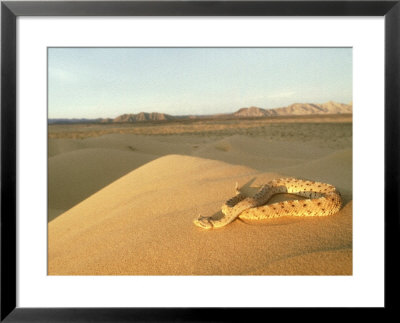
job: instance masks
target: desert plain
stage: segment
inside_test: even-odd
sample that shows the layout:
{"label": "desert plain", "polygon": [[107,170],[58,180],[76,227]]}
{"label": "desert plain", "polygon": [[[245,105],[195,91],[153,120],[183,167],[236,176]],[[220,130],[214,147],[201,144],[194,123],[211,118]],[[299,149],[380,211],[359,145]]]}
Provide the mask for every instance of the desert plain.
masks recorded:
{"label": "desert plain", "polygon": [[[352,275],[352,115],[337,115],[268,117],[264,118],[178,120],[127,124],[64,124],[48,125],[48,275]],[[223,228],[207,230],[194,226],[193,220],[199,216],[222,216],[221,207],[225,201],[234,195],[236,182],[251,194],[262,184],[279,177],[293,177],[333,184],[343,196],[343,207],[338,213],[325,217],[285,217],[255,221],[238,219]],[[295,198],[287,194],[279,194],[271,202]]]}

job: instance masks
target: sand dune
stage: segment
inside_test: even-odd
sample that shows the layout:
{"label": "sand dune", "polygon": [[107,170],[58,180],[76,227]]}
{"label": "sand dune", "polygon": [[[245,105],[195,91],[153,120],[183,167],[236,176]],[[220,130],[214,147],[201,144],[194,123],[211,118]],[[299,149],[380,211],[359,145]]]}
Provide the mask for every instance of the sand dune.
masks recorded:
{"label": "sand dune", "polygon": [[127,151],[135,151],[158,156],[178,151],[184,153],[190,152],[190,145],[182,140],[175,142],[169,141],[167,145],[157,137],[136,135],[116,134],[111,134],[98,137],[91,137],[83,139],[49,139],[49,155],[50,157],[72,151],[86,149],[94,148],[109,149]]}
{"label": "sand dune", "polygon": [[[49,139],[49,220],[51,220],[123,175],[152,160],[168,154],[180,154],[222,161],[235,165],[244,165],[256,170],[268,172],[272,171],[295,176],[312,177],[326,181],[325,173],[338,172],[345,172],[342,177],[338,174],[332,179],[343,178],[351,182],[351,147],[351,143],[341,132],[334,128],[324,136],[331,136],[334,140],[327,140],[326,137],[304,139],[308,128],[303,125],[285,133],[294,133],[290,136],[284,138],[281,131],[275,132],[275,137],[253,136],[232,133],[231,135],[185,135],[151,136],[127,134],[112,134],[82,139]],[[330,163],[329,159],[331,154],[341,153],[342,149],[347,150],[347,159],[343,161],[350,167],[338,167],[335,155]],[[341,160],[339,155],[337,161]]]}
{"label": "sand dune", "polygon": [[260,138],[250,138],[245,136],[235,135],[206,144],[192,154],[195,156],[225,161],[234,164],[246,165],[259,170],[273,170],[295,165],[301,164],[315,158],[321,157],[332,151],[331,149],[317,146],[305,143],[301,145],[285,141],[279,141]]}
{"label": "sand dune", "polygon": [[67,139],[62,138],[58,139],[49,139],[48,142],[48,156],[51,157],[67,152],[76,150],[84,148],[83,144],[82,146],[83,141],[79,140],[71,139]]}
{"label": "sand dune", "polygon": [[[92,126],[61,127],[54,130],[72,133],[49,139],[49,188],[48,271],[49,275],[352,275],[352,138],[351,123],[308,123],[304,121],[300,123],[274,124],[254,124],[249,121],[238,124],[195,124],[201,131],[197,132],[185,124],[171,125],[165,129],[154,126],[140,128],[148,135],[127,133],[127,129],[109,129],[96,125],[98,133],[113,130],[107,135],[97,135]],[[321,218],[298,218],[288,217],[259,221],[237,220],[222,229],[206,231],[195,226],[192,221],[200,214],[206,216],[222,216],[221,205],[234,194],[235,183],[251,186],[245,190],[250,194],[255,192],[256,187],[280,176],[291,176],[334,184],[342,194],[345,206],[337,215]],[[294,198],[287,194],[274,197],[273,201]]]}
{"label": "sand dune", "polygon": [[[319,174],[318,167],[337,162],[351,170],[351,154],[345,151],[323,157],[321,151],[316,154],[320,157],[296,166],[286,168],[287,172],[267,172],[244,166],[198,157],[179,155],[167,155],[151,161],[135,169],[102,189],[49,223],[48,230],[49,247],[48,254],[48,274],[53,275],[244,275],[251,274],[296,275],[310,274],[327,275],[352,275],[352,211],[351,178],[339,180],[338,176],[347,177],[348,172],[333,171]],[[283,218],[260,221],[236,221],[219,230],[205,231],[194,226],[192,220],[198,215],[216,215],[225,200],[233,195],[235,182],[242,184],[252,181],[252,186],[257,186],[272,179],[290,173],[316,180],[323,176],[326,181],[340,184],[340,188],[346,192],[346,205],[338,214],[323,218]],[[316,176],[310,171],[316,167]]]}
{"label": "sand dune", "polygon": [[48,170],[49,174],[48,186],[49,192],[49,221],[61,214],[115,180],[136,168],[160,156],[172,153],[190,153],[192,148],[190,144],[186,143],[181,140],[177,142],[165,142],[146,136],[112,134],[104,136],[82,139],[49,139],[49,148]]}

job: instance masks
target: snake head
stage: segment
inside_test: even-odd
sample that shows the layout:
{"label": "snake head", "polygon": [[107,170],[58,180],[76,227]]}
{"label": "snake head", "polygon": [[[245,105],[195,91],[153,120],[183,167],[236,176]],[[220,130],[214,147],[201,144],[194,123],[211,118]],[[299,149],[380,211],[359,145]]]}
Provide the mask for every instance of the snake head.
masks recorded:
{"label": "snake head", "polygon": [[209,217],[205,217],[199,216],[198,218],[193,221],[195,225],[204,229],[209,229],[213,228],[213,224],[211,222]]}

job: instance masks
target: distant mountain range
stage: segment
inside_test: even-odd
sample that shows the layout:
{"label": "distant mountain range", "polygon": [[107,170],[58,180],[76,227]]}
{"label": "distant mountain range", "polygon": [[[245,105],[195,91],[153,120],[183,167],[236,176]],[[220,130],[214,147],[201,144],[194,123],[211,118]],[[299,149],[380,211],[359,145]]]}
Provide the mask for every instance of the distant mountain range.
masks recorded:
{"label": "distant mountain range", "polygon": [[233,113],[209,115],[198,115],[176,116],[155,112],[150,113],[142,112],[135,114],[124,114],[114,118],[80,119],[49,119],[47,123],[52,124],[97,123],[131,123],[151,121],[179,120],[186,119],[216,118],[250,118],[267,117],[288,116],[311,115],[344,114],[352,114],[352,103],[348,104],[338,103],[331,101],[323,104],[303,103],[297,103],[284,107],[269,109],[265,109],[257,107],[250,107],[242,108]]}

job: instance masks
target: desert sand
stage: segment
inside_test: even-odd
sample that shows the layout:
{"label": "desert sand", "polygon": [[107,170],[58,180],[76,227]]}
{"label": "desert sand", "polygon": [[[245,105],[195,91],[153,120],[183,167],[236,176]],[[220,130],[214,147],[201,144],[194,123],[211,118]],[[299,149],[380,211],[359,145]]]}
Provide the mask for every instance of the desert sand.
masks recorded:
{"label": "desert sand", "polygon": [[[288,123],[264,124],[251,127],[218,127],[212,125],[204,131],[171,131],[158,134],[157,125],[150,129],[151,133],[136,129],[94,132],[90,127],[79,131],[67,127],[50,129],[49,148],[49,188],[48,275],[352,275],[352,121],[322,122],[297,121]],[[343,196],[344,203],[341,212],[328,217],[299,218],[287,217],[260,221],[238,220],[220,229],[204,230],[193,225],[193,219],[200,214],[204,216],[221,216],[221,205],[234,194],[235,182],[255,188],[275,178],[288,176],[325,182],[336,186]],[[294,198],[288,195],[276,196],[273,201]]]}

